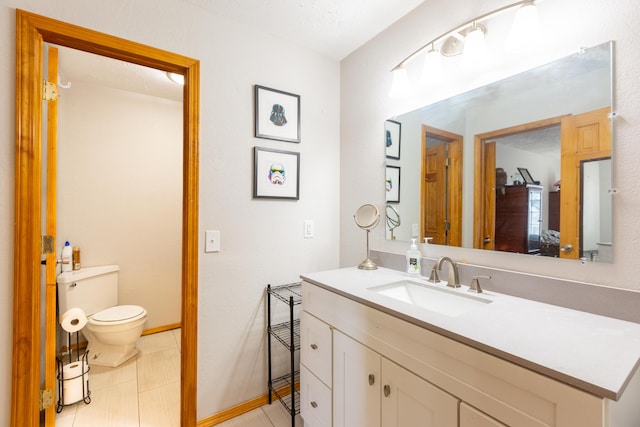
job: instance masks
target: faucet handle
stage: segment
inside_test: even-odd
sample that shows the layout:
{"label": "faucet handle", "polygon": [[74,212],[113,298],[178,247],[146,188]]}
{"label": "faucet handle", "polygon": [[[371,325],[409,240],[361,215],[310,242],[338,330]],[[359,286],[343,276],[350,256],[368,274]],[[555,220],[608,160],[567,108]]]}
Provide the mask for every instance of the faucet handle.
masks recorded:
{"label": "faucet handle", "polygon": [[429,282],[434,283],[439,283],[440,281],[437,271],[437,264],[434,264],[431,270],[430,275],[428,279]]}
{"label": "faucet handle", "polygon": [[468,291],[473,292],[480,293],[484,292],[483,291],[480,285],[479,279],[481,278],[485,279],[489,279],[492,277],[490,276],[485,276],[479,275],[481,276],[473,276]]}

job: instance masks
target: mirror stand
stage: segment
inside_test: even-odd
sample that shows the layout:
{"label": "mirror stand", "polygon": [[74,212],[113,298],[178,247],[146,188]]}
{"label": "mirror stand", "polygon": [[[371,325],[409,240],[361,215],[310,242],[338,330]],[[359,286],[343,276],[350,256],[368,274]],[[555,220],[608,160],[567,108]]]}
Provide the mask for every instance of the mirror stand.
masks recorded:
{"label": "mirror stand", "polygon": [[370,229],[366,229],[366,252],[367,256],[365,260],[364,260],[358,265],[358,269],[367,270],[373,270],[377,269],[377,266],[370,258],[369,239]]}

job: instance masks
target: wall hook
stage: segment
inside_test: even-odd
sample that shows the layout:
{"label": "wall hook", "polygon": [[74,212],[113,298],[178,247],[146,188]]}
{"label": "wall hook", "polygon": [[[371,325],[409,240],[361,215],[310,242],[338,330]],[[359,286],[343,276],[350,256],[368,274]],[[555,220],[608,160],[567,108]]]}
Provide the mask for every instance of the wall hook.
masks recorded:
{"label": "wall hook", "polygon": [[61,82],[61,78],[59,74],[58,76],[58,86],[61,88],[67,89],[71,87],[71,82],[66,83],[68,84],[64,84]]}

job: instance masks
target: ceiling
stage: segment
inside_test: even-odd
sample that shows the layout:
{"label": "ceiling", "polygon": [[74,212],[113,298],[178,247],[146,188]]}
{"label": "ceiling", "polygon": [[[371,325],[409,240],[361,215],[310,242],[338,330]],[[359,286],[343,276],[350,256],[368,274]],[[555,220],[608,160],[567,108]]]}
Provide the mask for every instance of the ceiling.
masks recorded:
{"label": "ceiling", "polygon": [[183,0],[275,36],[303,46],[330,58],[340,61],[362,45],[423,2],[423,0],[243,0]]}
{"label": "ceiling", "polygon": [[[212,12],[221,16],[314,51],[328,58],[340,61],[421,3],[425,0],[226,0],[179,0]],[[165,73],[128,63],[60,47],[60,82],[63,86],[74,82],[84,82],[176,100],[182,100],[182,88],[168,80]],[[61,88],[62,96],[65,89]]]}

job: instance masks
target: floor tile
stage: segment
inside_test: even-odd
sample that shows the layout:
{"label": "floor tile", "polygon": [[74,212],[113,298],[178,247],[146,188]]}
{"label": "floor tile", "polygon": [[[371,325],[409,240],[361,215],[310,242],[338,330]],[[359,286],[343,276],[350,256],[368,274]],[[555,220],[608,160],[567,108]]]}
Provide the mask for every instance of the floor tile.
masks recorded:
{"label": "floor tile", "polygon": [[268,417],[262,409],[260,408],[254,410],[217,425],[217,426],[222,427],[273,427],[273,425]]}
{"label": "floor tile", "polygon": [[175,349],[178,349],[178,347],[172,331],[166,331],[166,332],[147,335],[140,337],[135,346],[139,349],[138,357],[160,351]]}
{"label": "floor tile", "polygon": [[[261,408],[265,413],[268,417],[274,426],[279,427],[291,427],[291,416],[287,410],[280,402],[276,400],[270,405],[266,405]],[[303,421],[299,414],[295,418],[295,427],[303,427]]]}
{"label": "floor tile", "polygon": [[78,404],[70,406],[63,407],[61,413],[56,413],[55,422],[55,427],[73,427]]}
{"label": "floor tile", "polygon": [[139,393],[138,401],[139,403],[139,411],[140,427],[156,427],[160,426],[167,427],[180,427],[180,381],[155,388],[151,390]]}
{"label": "floor tile", "polygon": [[180,380],[180,352],[176,349],[170,350],[160,351],[140,356],[137,359],[137,375],[139,391],[142,392],[150,390],[157,387],[173,383]]}
{"label": "floor tile", "polygon": [[89,389],[93,391],[119,384],[136,380],[137,376],[136,371],[136,358],[134,357],[124,363],[116,368],[93,365],[90,365],[89,378]]}
{"label": "floor tile", "polygon": [[171,331],[175,339],[179,350],[181,351],[181,328],[178,328]]}
{"label": "floor tile", "polygon": [[116,385],[91,392],[91,403],[87,405],[82,404],[78,404],[74,426],[83,427],[139,427],[138,414],[138,393],[136,380]]}

